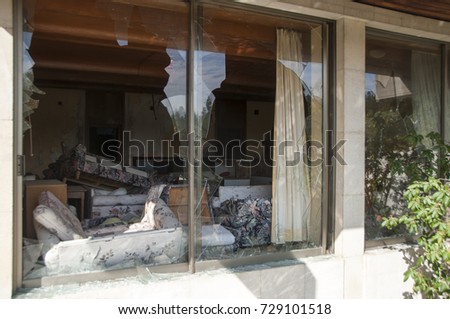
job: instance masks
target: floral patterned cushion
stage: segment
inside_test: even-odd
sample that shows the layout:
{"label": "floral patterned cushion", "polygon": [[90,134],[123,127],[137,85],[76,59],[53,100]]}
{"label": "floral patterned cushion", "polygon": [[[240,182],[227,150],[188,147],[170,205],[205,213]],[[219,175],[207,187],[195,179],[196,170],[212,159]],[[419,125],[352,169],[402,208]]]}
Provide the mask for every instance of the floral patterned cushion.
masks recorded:
{"label": "floral patterned cushion", "polygon": [[48,274],[55,274],[72,273],[116,268],[133,267],[140,265],[157,265],[173,263],[183,261],[185,256],[183,255],[186,250],[181,246],[186,244],[182,239],[182,228],[161,230],[136,232],[127,234],[120,234],[112,236],[92,237],[85,239],[61,242],[53,247],[45,256],[44,260]]}
{"label": "floral patterned cushion", "polygon": [[[39,204],[47,207],[58,213],[61,218],[73,229],[76,234],[80,236],[80,238],[85,238],[84,232],[81,223],[65,204],[62,203],[54,194],[49,191],[45,191],[40,194],[39,200]],[[63,240],[67,240],[60,237],[59,238]]]}
{"label": "floral patterned cushion", "polygon": [[57,235],[57,234],[52,232],[48,229],[34,220],[34,226],[36,233],[38,241],[43,244],[42,249],[42,254],[45,255],[50,248],[57,244],[61,241]]}
{"label": "floral patterned cushion", "polygon": [[[65,216],[47,206],[43,205],[38,205],[33,212],[33,215],[35,223],[41,225],[48,230],[48,232],[57,236],[60,240],[64,241],[76,239],[80,239],[85,238],[84,232],[79,232],[65,217]],[[35,230],[39,230],[40,228],[38,225]]]}
{"label": "floral patterned cushion", "polygon": [[165,229],[181,227],[182,226],[180,222],[169,207],[162,199],[158,199],[158,201],[154,210],[153,215],[154,213],[155,229]]}
{"label": "floral patterned cushion", "polygon": [[146,210],[145,215],[140,223],[131,224],[127,232],[141,231],[148,230],[157,230],[174,228],[181,227],[182,225],[172,211],[168,206],[162,199],[158,199],[156,202],[151,205],[146,204]]}

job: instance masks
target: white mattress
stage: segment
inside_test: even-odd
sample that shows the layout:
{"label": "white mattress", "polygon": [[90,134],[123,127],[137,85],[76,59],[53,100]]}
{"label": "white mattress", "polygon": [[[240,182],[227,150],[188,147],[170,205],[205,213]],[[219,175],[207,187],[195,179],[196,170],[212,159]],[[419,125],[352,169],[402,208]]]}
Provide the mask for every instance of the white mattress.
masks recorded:
{"label": "white mattress", "polygon": [[203,247],[231,245],[235,243],[235,238],[230,231],[229,231],[222,226],[218,224],[212,225],[202,225],[202,234],[201,238]]}

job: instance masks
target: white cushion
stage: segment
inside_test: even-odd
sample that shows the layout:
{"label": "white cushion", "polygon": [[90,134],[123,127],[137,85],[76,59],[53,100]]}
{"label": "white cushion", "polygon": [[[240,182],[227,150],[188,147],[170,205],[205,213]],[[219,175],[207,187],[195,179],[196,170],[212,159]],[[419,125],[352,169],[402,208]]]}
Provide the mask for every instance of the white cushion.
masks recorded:
{"label": "white cushion", "polygon": [[[66,218],[59,213],[48,207],[43,205],[38,205],[33,212],[34,221],[42,226],[47,229],[49,233],[56,235],[62,241],[85,238],[84,232],[80,234],[80,232],[76,229],[73,226]],[[39,228],[39,226],[36,226],[36,230],[42,232]]]}
{"label": "white cushion", "polygon": [[222,226],[218,224],[211,225],[202,225],[202,231],[201,238],[203,247],[215,246],[230,245],[234,244],[235,238],[232,233]]}
{"label": "white cushion", "polygon": [[147,223],[150,225],[150,229],[163,229],[180,227],[182,225],[170,208],[160,197],[156,201],[156,204],[154,200],[149,200],[145,205],[145,215],[142,219],[141,223]]}
{"label": "white cushion", "polygon": [[[65,220],[65,223],[70,225],[74,232],[82,238],[85,238],[84,232],[80,221],[73,214],[68,207],[59,200],[54,194],[49,191],[45,191],[40,194],[39,200],[39,204],[47,207],[51,209],[58,214],[61,218]],[[58,236],[62,240],[68,240],[62,238]]]}
{"label": "white cushion", "polygon": [[57,235],[56,233],[53,233],[48,229],[34,220],[34,226],[36,233],[38,241],[43,244],[42,249],[42,254],[45,255],[53,246],[57,244],[61,241]]}
{"label": "white cushion", "polygon": [[145,208],[145,214],[141,221],[141,222],[130,225],[128,232],[132,232],[150,230],[158,230],[175,228],[183,226],[181,224],[170,208],[162,199],[158,199],[156,204],[152,201],[147,201]]}
{"label": "white cushion", "polygon": [[167,229],[181,227],[182,225],[169,207],[162,199],[158,199],[158,201],[154,210],[153,215],[154,213],[155,229]]}

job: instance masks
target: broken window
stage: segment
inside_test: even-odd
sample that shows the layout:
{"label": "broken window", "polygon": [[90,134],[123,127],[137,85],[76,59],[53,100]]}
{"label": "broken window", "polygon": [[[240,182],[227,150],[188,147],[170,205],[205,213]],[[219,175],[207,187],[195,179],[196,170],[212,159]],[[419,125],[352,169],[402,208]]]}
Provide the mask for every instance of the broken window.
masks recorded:
{"label": "broken window", "polygon": [[[309,249],[323,251],[323,130],[324,87],[323,82],[323,35],[327,30],[323,24],[211,5],[197,5],[194,21],[190,20],[190,5],[184,1],[144,1],[86,0],[78,1],[24,0],[24,22],[33,33],[27,53],[34,61],[34,84],[47,94],[39,96],[40,105],[30,117],[32,129],[24,134],[27,173],[24,190],[24,279],[92,271],[186,263],[191,252],[197,261],[233,259],[246,256],[269,255],[277,252]],[[194,34],[188,33],[192,24]]]}
{"label": "broken window", "polygon": [[[367,37],[366,50],[366,114],[365,129],[366,133],[365,188],[365,235],[367,240],[404,237],[407,233],[405,228],[399,227],[390,231],[382,226],[383,218],[391,216],[400,216],[407,208],[403,195],[408,185],[414,181],[428,178],[427,174],[434,174],[438,171],[439,153],[439,134],[445,135],[441,130],[441,116],[442,78],[441,49],[437,43],[422,41],[413,41],[406,39],[393,39],[380,35],[370,33]],[[434,137],[428,135],[435,133]]]}

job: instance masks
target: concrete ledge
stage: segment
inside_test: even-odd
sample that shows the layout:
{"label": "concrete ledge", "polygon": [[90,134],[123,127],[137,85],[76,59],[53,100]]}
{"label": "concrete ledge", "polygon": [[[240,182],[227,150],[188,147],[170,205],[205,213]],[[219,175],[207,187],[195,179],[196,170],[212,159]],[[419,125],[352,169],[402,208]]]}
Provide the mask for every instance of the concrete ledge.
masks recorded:
{"label": "concrete ledge", "polygon": [[412,250],[411,246],[401,245],[388,248],[372,249],[360,257],[344,258],[333,256],[323,256],[277,262],[231,269],[223,269],[196,273],[158,274],[149,272],[135,277],[108,281],[45,287],[20,291],[14,298],[74,298],[78,299],[93,298],[144,298],[162,299],[166,298],[241,299],[270,298],[305,298],[316,299],[329,298],[333,299],[350,298],[394,298],[401,299],[411,294],[412,282],[403,283],[403,273],[407,268],[402,251]]}

